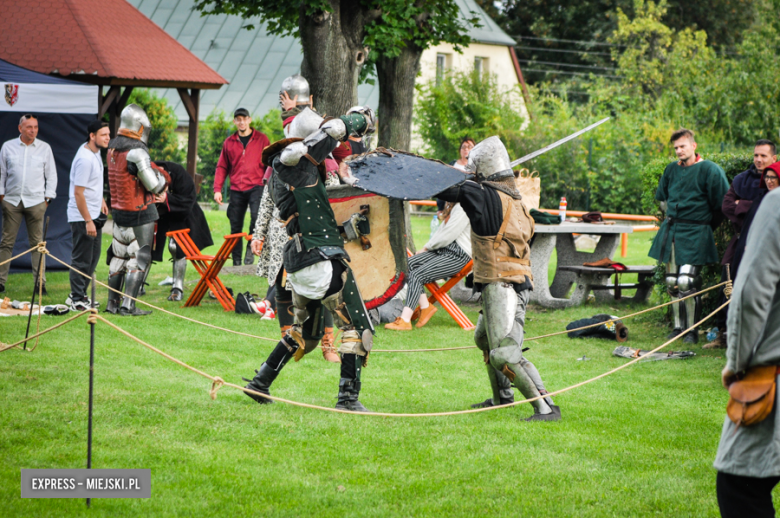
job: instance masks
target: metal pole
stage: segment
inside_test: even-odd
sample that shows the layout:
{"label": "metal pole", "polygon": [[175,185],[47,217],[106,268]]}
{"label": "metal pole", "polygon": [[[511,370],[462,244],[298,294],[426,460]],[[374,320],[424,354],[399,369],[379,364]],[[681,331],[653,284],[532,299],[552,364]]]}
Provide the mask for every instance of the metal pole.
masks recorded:
{"label": "metal pole", "polygon": [[[92,434],[93,412],[93,397],[94,375],[94,359],[95,337],[95,324],[90,322],[90,349],[89,372],[89,385],[88,408],[88,441],[87,464],[87,469],[91,469],[92,457]],[[93,272],[91,282],[91,295],[92,307],[94,308],[96,296],[95,288],[96,280],[95,272]],[[89,509],[91,502],[91,498],[86,498],[86,505]]]}
{"label": "metal pole", "polygon": [[[36,290],[34,285],[34,288],[28,316],[28,320],[26,332],[25,339],[29,336],[29,333],[33,308],[35,300]],[[45,259],[45,255],[41,253],[39,258],[38,273],[37,277],[38,283],[42,282],[41,276],[41,272]],[[44,227],[43,236],[43,241],[46,242],[47,233],[50,217],[47,216]],[[26,339],[23,346],[24,350],[26,350],[27,340]],[[42,309],[39,299],[39,313]]]}

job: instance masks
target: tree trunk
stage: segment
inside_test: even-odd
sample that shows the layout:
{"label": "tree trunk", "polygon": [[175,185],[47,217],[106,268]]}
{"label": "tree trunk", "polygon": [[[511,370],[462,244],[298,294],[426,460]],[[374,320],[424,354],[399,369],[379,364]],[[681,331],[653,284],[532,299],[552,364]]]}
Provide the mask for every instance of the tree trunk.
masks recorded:
{"label": "tree trunk", "polygon": [[[380,146],[402,150],[410,149],[415,86],[415,82],[419,68],[422,49],[410,43],[404,48],[399,56],[392,58],[381,56],[377,59],[376,65],[379,88],[378,124],[379,142]],[[390,204],[403,204],[404,226],[407,238],[407,247],[413,252],[417,252],[412,236],[409,204],[391,199]]]}
{"label": "tree trunk", "polygon": [[305,2],[301,3],[299,22],[303,59],[301,66],[301,73],[309,82],[315,108],[323,115],[338,116],[345,113],[347,109],[357,104],[357,85],[360,68],[366,58],[366,50],[362,44],[365,24],[372,14],[364,9],[358,0],[330,0],[332,12],[321,12],[307,16],[305,12]]}
{"label": "tree trunk", "polygon": [[419,68],[422,49],[410,43],[404,48],[399,56],[392,58],[381,56],[377,59],[376,66],[379,89],[378,121],[379,125],[379,146],[408,150],[411,143],[411,134],[415,87],[415,82]]}

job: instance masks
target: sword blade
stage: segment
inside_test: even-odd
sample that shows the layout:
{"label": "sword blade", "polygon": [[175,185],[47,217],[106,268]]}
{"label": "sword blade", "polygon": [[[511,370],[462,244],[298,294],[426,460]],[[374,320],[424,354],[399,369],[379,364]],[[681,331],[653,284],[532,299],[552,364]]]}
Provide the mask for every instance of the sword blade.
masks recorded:
{"label": "sword blade", "polygon": [[510,163],[511,168],[537,157],[591,130],[604,123],[610,119],[610,116],[603,119],[556,142],[520,158]]}

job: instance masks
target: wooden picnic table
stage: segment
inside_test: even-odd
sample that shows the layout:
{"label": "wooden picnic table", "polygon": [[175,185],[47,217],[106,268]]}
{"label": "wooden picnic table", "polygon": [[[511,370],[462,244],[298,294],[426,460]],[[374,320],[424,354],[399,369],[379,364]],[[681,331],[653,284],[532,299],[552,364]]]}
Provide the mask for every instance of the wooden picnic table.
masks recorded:
{"label": "wooden picnic table", "polygon": [[[585,297],[566,297],[577,278],[577,274],[571,271],[560,270],[562,266],[581,266],[586,262],[591,262],[606,258],[612,259],[620,241],[621,234],[634,232],[630,225],[611,225],[566,222],[556,225],[535,225],[535,234],[531,249],[531,257],[534,287],[529,300],[546,308],[566,308],[583,302]],[[575,234],[599,235],[600,239],[593,253],[577,251],[574,242]],[[551,285],[548,279],[548,267],[553,250],[557,250],[557,261],[556,272]]]}

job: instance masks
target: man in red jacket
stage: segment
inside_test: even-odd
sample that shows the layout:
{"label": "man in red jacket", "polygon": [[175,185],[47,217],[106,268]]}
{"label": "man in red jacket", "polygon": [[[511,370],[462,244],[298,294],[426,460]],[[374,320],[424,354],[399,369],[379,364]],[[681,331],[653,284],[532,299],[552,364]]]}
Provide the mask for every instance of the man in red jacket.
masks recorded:
{"label": "man in red jacket", "polygon": [[[234,113],[234,123],[238,131],[225,140],[216,169],[214,188],[214,200],[219,204],[223,204],[222,189],[226,177],[230,178],[230,192],[227,213],[231,228],[231,233],[240,233],[243,227],[244,219],[248,207],[250,211],[249,235],[253,233],[256,218],[263,191],[265,166],[262,162],[262,153],[265,147],[269,145],[269,140],[266,135],[251,128],[251,116],[246,108],[238,108]],[[242,241],[239,241],[233,250],[232,255],[234,267],[241,265],[242,249]],[[244,264],[252,264],[254,259],[249,246],[247,246]]]}

